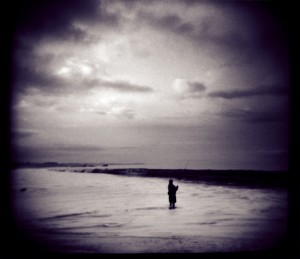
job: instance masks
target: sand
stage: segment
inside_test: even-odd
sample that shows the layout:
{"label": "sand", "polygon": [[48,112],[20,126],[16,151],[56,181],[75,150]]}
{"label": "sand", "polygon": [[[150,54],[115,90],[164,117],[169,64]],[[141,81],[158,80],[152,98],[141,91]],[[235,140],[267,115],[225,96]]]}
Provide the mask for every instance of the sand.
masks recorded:
{"label": "sand", "polygon": [[19,230],[32,240],[33,244],[47,252],[72,253],[115,253],[119,254],[130,253],[214,253],[264,251],[276,247],[285,236],[287,225],[287,191],[283,189],[243,188],[232,186],[218,186],[184,181],[174,183],[179,185],[177,209],[169,210],[168,206],[167,187],[168,181],[164,178],[149,178],[102,174],[84,174],[64,171],[60,172],[54,170],[40,169],[19,169],[14,171],[12,190],[13,204],[13,214]]}

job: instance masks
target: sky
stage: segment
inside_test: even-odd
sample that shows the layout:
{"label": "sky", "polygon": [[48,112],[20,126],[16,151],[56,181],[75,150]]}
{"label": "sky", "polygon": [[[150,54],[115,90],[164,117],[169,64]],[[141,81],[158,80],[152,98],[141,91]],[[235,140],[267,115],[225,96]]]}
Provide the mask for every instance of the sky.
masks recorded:
{"label": "sky", "polygon": [[283,23],[272,9],[272,2],[248,1],[222,1],[168,0],[162,1],[110,0],[64,1],[41,1],[25,7],[18,20],[14,35],[13,48],[13,77],[11,114],[12,120],[11,131],[14,160],[18,161],[47,162],[45,161],[92,163],[138,163],[167,165],[173,168],[184,168],[187,162],[189,168],[206,169],[232,169],[287,170],[289,146],[289,61],[288,36]]}

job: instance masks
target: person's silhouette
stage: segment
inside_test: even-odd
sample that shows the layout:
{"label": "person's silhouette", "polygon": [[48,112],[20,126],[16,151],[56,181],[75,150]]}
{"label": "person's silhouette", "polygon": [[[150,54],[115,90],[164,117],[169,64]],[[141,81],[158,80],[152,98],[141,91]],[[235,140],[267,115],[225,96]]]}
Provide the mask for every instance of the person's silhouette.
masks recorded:
{"label": "person's silhouette", "polygon": [[171,179],[170,178],[168,188],[168,192],[169,198],[170,208],[175,208],[176,198],[176,192],[178,189],[178,185],[176,186],[173,184],[173,180]]}

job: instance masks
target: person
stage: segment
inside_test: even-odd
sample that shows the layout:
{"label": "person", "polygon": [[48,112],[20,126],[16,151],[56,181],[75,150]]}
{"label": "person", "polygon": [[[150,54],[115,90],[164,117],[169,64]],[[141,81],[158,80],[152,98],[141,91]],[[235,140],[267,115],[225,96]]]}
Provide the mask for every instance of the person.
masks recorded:
{"label": "person", "polygon": [[173,183],[173,180],[171,179],[170,178],[168,188],[168,192],[169,198],[170,208],[175,208],[176,198],[176,193],[179,187],[178,188],[178,184],[176,187]]}

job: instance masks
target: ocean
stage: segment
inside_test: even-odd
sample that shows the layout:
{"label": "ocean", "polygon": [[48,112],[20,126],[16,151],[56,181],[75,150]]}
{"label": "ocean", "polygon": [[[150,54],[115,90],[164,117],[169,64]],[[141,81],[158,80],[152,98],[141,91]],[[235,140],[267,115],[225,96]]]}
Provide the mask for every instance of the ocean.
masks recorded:
{"label": "ocean", "polygon": [[[285,236],[287,230],[288,208],[288,191],[284,188],[269,188],[210,184],[186,180],[179,181],[175,179],[174,184],[178,186],[176,209],[169,209],[167,190],[168,178],[152,177],[142,177],[134,175],[114,175],[107,173],[80,173],[80,167],[67,167],[29,168],[16,168],[11,173],[12,214],[18,228],[38,246],[49,252],[78,253],[195,253],[257,251],[269,249],[279,244]],[[81,168],[83,172],[87,166]]]}

